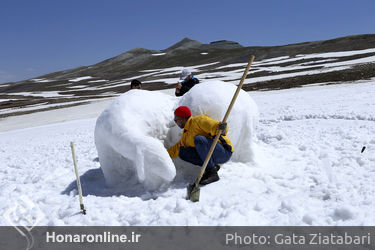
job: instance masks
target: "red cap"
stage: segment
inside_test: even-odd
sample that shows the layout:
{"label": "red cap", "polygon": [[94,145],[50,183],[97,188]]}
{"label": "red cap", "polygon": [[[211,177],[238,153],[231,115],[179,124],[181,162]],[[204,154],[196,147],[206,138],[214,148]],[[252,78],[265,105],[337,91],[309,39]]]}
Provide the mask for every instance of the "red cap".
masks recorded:
{"label": "red cap", "polygon": [[177,108],[174,112],[175,115],[181,117],[189,117],[191,116],[191,112],[189,108],[186,106],[181,106]]}

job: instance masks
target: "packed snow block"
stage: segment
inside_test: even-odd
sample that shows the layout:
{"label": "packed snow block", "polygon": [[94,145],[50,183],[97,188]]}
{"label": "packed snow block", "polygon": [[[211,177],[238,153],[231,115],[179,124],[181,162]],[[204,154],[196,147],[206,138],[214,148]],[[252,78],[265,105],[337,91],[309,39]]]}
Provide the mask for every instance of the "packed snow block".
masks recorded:
{"label": "packed snow block", "polygon": [[132,183],[137,182],[142,183],[147,190],[154,190],[168,184],[174,179],[176,172],[174,165],[163,144],[165,138],[168,130],[167,126],[173,118],[173,109],[175,102],[175,97],[166,95],[159,92],[142,90],[131,90],[121,95],[109,105],[97,119],[95,130],[95,142],[98,153],[100,163],[106,182],[110,186],[114,186],[124,181]]}
{"label": "packed snow block", "polygon": [[[231,160],[235,161],[244,162],[253,161],[253,145],[254,127],[258,120],[258,109],[256,104],[246,91],[241,90],[229,116],[227,122],[229,127],[228,136],[232,142],[234,147],[234,152]],[[175,108],[179,106],[187,106],[191,109],[192,115],[207,114],[212,118],[220,121],[223,119],[235,92],[237,88],[235,85],[221,81],[216,80],[214,81],[206,81],[194,86],[190,91],[180,98]]]}

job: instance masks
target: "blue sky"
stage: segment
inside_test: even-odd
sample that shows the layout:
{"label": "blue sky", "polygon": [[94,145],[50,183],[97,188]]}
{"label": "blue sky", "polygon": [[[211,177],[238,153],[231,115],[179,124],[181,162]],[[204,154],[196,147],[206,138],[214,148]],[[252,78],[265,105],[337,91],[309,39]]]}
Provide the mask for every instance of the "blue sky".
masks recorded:
{"label": "blue sky", "polygon": [[331,39],[343,36],[361,34],[375,34],[375,0],[369,0],[313,0],[309,1],[299,0],[270,0],[194,1],[181,1],[173,0],[145,1],[141,0],[131,1],[109,0],[105,1],[63,0],[1,0],[0,5],[0,82],[17,81],[48,73],[84,65],[90,65],[120,54],[132,48],[141,47],[149,49],[164,49],[186,37],[206,43],[218,40],[234,40],[245,46],[257,46],[280,45],[300,42]]}

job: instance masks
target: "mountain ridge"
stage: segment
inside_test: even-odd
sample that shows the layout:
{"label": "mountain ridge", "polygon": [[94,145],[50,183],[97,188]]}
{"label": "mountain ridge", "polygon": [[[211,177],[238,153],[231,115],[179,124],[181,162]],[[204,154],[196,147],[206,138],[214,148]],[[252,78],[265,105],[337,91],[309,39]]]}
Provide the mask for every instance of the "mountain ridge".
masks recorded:
{"label": "mountain ridge", "polygon": [[[360,35],[347,36],[326,40],[312,41],[282,45],[270,46],[248,46],[244,47],[236,42],[228,41],[226,40],[214,41],[208,44],[201,43],[186,37],[169,47],[163,50],[151,50],[144,48],[134,48],[118,55],[88,66],[81,66],[56,72],[52,72],[47,74],[16,82],[8,82],[3,84],[13,84],[26,82],[32,79],[54,76],[58,73],[70,73],[84,69],[95,68],[107,65],[109,62],[114,63],[116,62],[124,64],[131,59],[138,56],[142,56],[142,58],[130,62],[131,66],[130,68],[134,68],[133,65],[138,65],[141,60],[150,59],[150,56],[154,53],[167,53],[174,52],[178,54],[192,50],[204,50],[217,49],[216,45],[224,41],[240,45],[239,46],[228,50],[241,48],[246,51],[246,58],[250,57],[248,51],[252,52],[259,59],[265,59],[277,56],[283,54],[295,55],[296,53],[290,52],[294,50],[299,51],[303,50],[305,53],[308,48],[310,53],[319,52],[330,52],[352,50],[363,49],[370,48],[375,45],[375,34],[362,34]],[[238,60],[228,57],[225,61],[233,61]],[[186,66],[192,63],[189,59]],[[358,43],[358,40],[362,40],[366,42]],[[196,45],[189,46],[189,44],[194,44]],[[276,50],[273,53],[272,50]],[[70,77],[73,74],[69,74]]]}
{"label": "mountain ridge", "polygon": [[[239,73],[252,55],[255,55],[255,64],[247,77],[257,79],[252,84],[248,79],[244,85],[244,90],[257,90],[278,89],[296,87],[308,84],[363,80],[375,77],[375,58],[372,62],[371,56],[375,56],[375,51],[370,50],[375,48],[375,34],[363,34],[326,40],[275,46],[249,46],[245,47],[236,42],[224,40],[216,41],[206,44],[186,38],[163,50],[150,50],[143,48],[134,48],[119,55],[94,64],[51,73],[26,80],[13,83],[7,83],[0,85],[0,117],[5,109],[7,114],[14,113],[13,109],[31,108],[37,105],[52,105],[76,103],[102,98],[112,97],[127,91],[131,80],[137,78],[143,82],[143,88],[147,90],[153,90],[173,88],[183,67],[189,67],[201,80],[218,79],[230,82],[236,81],[240,78]],[[337,66],[333,72],[326,72],[326,66],[324,61],[331,61],[335,64],[353,65],[344,69]],[[339,54],[346,51],[355,51],[345,57]],[[322,55],[322,53],[328,53],[333,55]],[[266,62],[257,66],[258,62]],[[308,55],[306,58],[300,55]],[[366,60],[365,64],[360,60]],[[311,70],[315,70],[311,76]]]}

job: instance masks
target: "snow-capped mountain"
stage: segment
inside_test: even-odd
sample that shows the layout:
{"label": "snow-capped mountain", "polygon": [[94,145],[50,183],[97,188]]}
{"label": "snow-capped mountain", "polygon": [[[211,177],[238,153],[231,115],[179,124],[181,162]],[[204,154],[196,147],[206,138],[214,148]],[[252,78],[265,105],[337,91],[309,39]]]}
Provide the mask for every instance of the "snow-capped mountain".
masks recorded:
{"label": "snow-capped mountain", "polygon": [[94,65],[56,72],[24,81],[0,85],[0,117],[83,104],[95,100],[108,98],[116,96],[127,91],[132,79],[140,79],[143,83],[143,88],[147,90],[153,90],[174,88],[182,68],[187,66],[201,80],[215,79],[233,83],[237,83],[247,62],[251,55],[257,56],[252,69],[245,82],[244,90],[258,90],[285,89],[310,84],[330,84],[370,79],[375,76],[375,35],[357,35],[330,40],[269,47],[244,47],[235,42],[227,41],[220,41],[204,44],[187,38],[164,50],[134,49]]}

